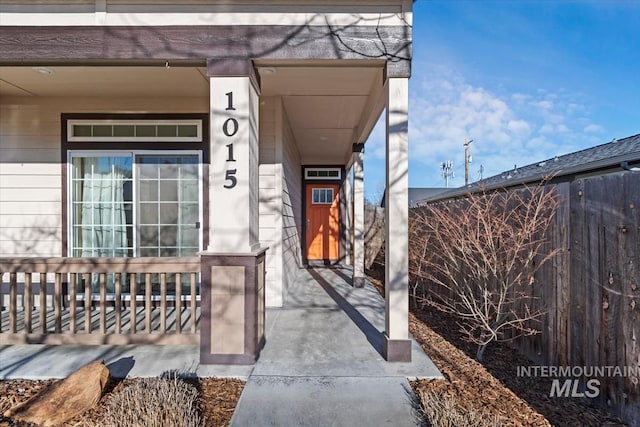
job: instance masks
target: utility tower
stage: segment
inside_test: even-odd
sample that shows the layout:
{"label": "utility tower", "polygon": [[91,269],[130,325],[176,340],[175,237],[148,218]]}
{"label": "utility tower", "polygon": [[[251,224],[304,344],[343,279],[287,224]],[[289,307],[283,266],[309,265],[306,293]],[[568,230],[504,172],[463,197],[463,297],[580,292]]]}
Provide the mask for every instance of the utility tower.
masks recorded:
{"label": "utility tower", "polygon": [[448,188],[448,184],[449,178],[454,177],[453,164],[451,160],[447,160],[449,161],[442,162],[441,165],[441,174],[445,181],[445,187]]}
{"label": "utility tower", "polygon": [[471,157],[469,148],[470,144],[474,140],[470,139],[470,140],[465,139],[463,146],[464,146],[465,153],[464,157],[465,161],[464,170],[465,168],[465,186],[467,186],[469,182],[469,163],[471,163]]}

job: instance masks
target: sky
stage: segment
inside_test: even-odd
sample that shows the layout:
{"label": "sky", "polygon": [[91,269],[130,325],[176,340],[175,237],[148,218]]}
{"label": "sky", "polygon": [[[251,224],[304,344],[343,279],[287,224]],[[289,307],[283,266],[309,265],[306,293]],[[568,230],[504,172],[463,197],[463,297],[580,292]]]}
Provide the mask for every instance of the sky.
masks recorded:
{"label": "sky", "polygon": [[[455,177],[449,179],[449,187],[464,186],[464,140],[471,139],[470,182],[521,166],[640,133],[640,0],[569,1],[565,0],[418,0],[414,4],[412,75],[409,82],[409,187],[444,187],[445,182],[441,175],[441,162],[452,160]],[[384,113],[365,146],[365,196],[372,201],[378,201],[384,189],[385,154]]]}

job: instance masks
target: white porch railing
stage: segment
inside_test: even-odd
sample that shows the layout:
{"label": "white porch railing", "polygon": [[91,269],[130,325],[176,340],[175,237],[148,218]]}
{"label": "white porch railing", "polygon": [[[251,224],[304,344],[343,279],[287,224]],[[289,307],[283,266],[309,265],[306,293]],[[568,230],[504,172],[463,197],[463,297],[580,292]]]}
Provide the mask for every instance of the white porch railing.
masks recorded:
{"label": "white porch railing", "polygon": [[200,258],[0,258],[0,344],[35,343],[58,344],[115,344],[138,343],[169,344],[194,344],[199,342],[199,288]]}

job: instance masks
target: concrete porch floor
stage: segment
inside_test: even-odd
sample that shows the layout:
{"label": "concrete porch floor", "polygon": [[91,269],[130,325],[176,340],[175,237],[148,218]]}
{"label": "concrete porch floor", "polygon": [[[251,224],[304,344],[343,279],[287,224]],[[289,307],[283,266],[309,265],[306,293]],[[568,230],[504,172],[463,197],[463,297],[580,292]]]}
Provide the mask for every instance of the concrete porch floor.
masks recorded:
{"label": "concrete porch floor", "polygon": [[347,267],[337,267],[302,269],[282,308],[267,309],[266,343],[256,364],[252,366],[199,365],[198,346],[59,346],[25,345],[0,347],[0,379],[64,377],[91,360],[104,359],[114,376],[157,376],[174,372],[189,376],[235,377],[248,380],[232,421],[233,426],[276,425],[333,425],[366,426],[387,425],[419,425],[412,406],[411,393],[407,379],[443,377],[416,342],[412,339],[412,363],[388,363],[382,357],[382,332],[384,328],[384,301],[369,282],[364,288],[351,288],[351,270]]}
{"label": "concrete porch floor", "polygon": [[383,425],[404,426],[421,425],[407,378],[442,378],[440,373],[416,342],[412,339],[412,363],[388,363],[382,357],[382,333],[385,321],[384,302],[370,282],[363,288],[351,288],[351,269],[344,267],[304,269],[287,296],[283,308],[268,310],[267,342],[246,385],[231,422],[231,426],[379,426]]}

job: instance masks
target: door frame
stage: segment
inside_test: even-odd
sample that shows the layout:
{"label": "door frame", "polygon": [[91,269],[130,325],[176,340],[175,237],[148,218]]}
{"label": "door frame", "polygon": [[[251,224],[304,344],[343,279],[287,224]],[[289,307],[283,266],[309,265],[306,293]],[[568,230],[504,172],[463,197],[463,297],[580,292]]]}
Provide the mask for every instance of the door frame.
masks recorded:
{"label": "door frame", "polygon": [[[306,229],[307,215],[306,211],[307,205],[307,193],[306,189],[308,184],[333,184],[339,186],[338,193],[340,196],[340,201],[339,205],[341,210],[343,209],[344,197],[344,183],[346,172],[344,165],[326,164],[320,165],[310,164],[301,166],[302,187],[301,188],[301,210],[302,214],[301,235],[300,243],[302,256],[303,266],[308,267],[310,262],[307,256],[307,234]],[[340,175],[339,179],[324,178],[322,179],[308,179],[306,176],[306,169],[340,169]],[[344,256],[344,249],[342,244],[344,225],[342,221],[342,212],[340,212],[339,219],[338,263]],[[331,261],[324,261],[324,265],[330,265]],[[312,260],[313,264],[321,261]]]}

